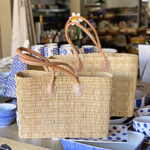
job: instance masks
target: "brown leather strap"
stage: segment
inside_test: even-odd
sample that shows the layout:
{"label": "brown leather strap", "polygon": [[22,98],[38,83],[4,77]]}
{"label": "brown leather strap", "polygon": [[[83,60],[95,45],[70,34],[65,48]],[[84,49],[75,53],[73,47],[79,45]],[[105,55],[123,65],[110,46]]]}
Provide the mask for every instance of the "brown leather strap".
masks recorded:
{"label": "brown leather strap", "polygon": [[[46,58],[38,53],[30,49],[22,47],[20,47],[20,48],[16,50],[19,56],[20,57],[21,57],[26,60],[29,61],[30,60],[36,62],[40,62],[41,64],[41,65],[45,66],[49,66],[49,65],[53,66],[58,65],[63,65],[67,67],[71,70],[72,73],[74,73],[74,69],[69,65],[65,63],[59,62],[51,62],[51,64],[49,63],[50,61]],[[44,60],[45,62],[42,61],[36,57],[33,56],[28,54],[23,54],[22,51],[25,51],[31,54],[33,54]],[[32,65],[34,65],[33,63]]]}
{"label": "brown leather strap", "polygon": [[[39,66],[43,66],[45,70],[45,71],[49,71],[48,67],[50,67],[52,71],[52,77],[50,83],[50,84],[54,84],[55,74],[54,69],[57,69],[66,73],[72,77],[75,81],[76,83],[80,83],[79,82],[77,78],[74,74],[63,68],[56,65],[64,65],[68,67],[69,69],[73,70],[72,67],[67,64],[58,62],[51,62],[43,56],[36,52],[30,49],[24,48],[25,47],[21,47],[16,50],[18,55],[19,55],[19,59],[23,62],[27,63],[31,65]],[[37,56],[40,58],[41,58],[46,62],[41,61],[40,59],[36,58],[31,55],[22,53],[22,51],[28,52]]]}
{"label": "brown leather strap", "polygon": [[[87,29],[80,24],[76,22],[72,22],[72,20],[75,18],[79,18],[85,21],[92,29],[93,30],[96,37],[96,39],[98,43],[99,53],[103,53],[102,54],[105,59],[106,57],[104,53],[101,48],[101,46],[97,32],[93,26],[88,20],[81,16],[74,16],[70,18],[67,22],[65,27],[66,39],[70,38],[69,39],[71,38],[68,36],[68,31],[67,33],[69,25],[67,24],[72,24],[73,25],[74,24],[78,26],[84,31],[85,31],[85,33],[89,34],[87,35],[91,34]],[[96,40],[94,38],[94,41],[93,40],[94,44],[96,43],[94,42]],[[68,42],[72,47],[74,45],[72,45]],[[74,54],[79,54],[77,53],[76,53]],[[74,50],[76,51],[75,48]]]}
{"label": "brown leather strap", "polygon": [[[102,54],[105,60],[107,59],[104,53],[101,48],[101,46],[99,46],[99,45],[96,41],[92,34],[85,28],[80,24],[76,22],[71,22],[65,26],[68,28],[70,25],[74,24],[81,28],[87,35],[88,33],[88,35],[96,46],[98,47],[99,51],[101,51]],[[67,40],[70,45],[74,45],[73,44],[70,38],[68,37],[66,37]],[[76,50],[74,47],[73,49],[76,51]],[[79,54],[78,55],[79,57]]]}
{"label": "brown leather strap", "polygon": [[[103,71],[108,71],[110,66],[110,62],[107,59],[107,58],[102,50],[98,35],[95,29],[91,23],[86,19],[80,16],[74,16],[72,17],[68,20],[66,24],[65,29],[66,38],[68,42],[72,47],[73,51],[77,58],[77,62],[76,62],[75,66],[78,65],[82,65],[82,63],[79,57],[79,55],[76,50],[69,36],[68,31],[69,26],[74,24],[80,27],[85,33],[89,35],[89,36],[97,47],[98,47],[99,51],[102,55],[104,59],[104,61],[102,63],[102,67]],[[96,43],[96,41],[92,35],[88,30],[78,23],[77,22],[73,22],[71,21],[75,18],[79,18],[83,20],[91,27],[95,34],[97,41]],[[82,71],[80,70],[84,67],[81,66],[79,66],[75,68],[77,72],[78,71]]]}

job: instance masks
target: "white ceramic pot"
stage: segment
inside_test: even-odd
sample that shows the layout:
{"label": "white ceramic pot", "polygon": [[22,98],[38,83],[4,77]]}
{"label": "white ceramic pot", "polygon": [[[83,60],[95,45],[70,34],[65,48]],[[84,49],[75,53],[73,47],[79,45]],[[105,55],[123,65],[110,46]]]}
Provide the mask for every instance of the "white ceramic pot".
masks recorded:
{"label": "white ceramic pot", "polygon": [[73,54],[72,48],[70,47],[64,47],[66,48],[62,47],[64,48],[59,48],[59,54],[62,55],[68,55]]}
{"label": "white ceramic pot", "polygon": [[106,53],[117,53],[117,50],[116,49],[106,48],[102,48],[103,52]]}
{"label": "white ceramic pot", "polygon": [[135,110],[141,108],[145,106],[146,94],[143,92],[139,90],[136,90],[135,95],[134,109]]}
{"label": "white ceramic pot", "polygon": [[[44,56],[44,45],[35,45],[31,46],[31,49],[40,54]],[[36,56],[38,59],[39,57]],[[35,56],[34,54],[32,55]]]}
{"label": "white ceramic pot", "polygon": [[58,44],[56,43],[48,43],[44,45],[45,47],[52,46],[58,46]]}

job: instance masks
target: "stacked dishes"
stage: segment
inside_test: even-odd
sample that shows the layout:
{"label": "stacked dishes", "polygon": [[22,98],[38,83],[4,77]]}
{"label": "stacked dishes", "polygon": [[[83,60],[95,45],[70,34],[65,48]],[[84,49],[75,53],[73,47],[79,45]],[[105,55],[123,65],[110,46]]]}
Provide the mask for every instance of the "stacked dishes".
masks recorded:
{"label": "stacked dishes", "polygon": [[139,132],[145,134],[145,138],[144,143],[150,144],[150,133],[149,135],[150,131],[150,117],[148,116],[141,116],[143,117],[138,117],[133,119],[133,127],[136,132]]}
{"label": "stacked dishes", "polygon": [[142,108],[138,110],[139,117],[140,116],[150,116],[150,108]]}
{"label": "stacked dishes", "polygon": [[[146,108],[149,108],[149,109],[146,110],[149,110],[150,109],[150,106],[149,104],[148,106],[146,106],[141,109],[135,111],[134,113],[134,117],[139,117],[140,116],[139,112],[140,114],[140,110],[142,110]],[[147,112],[147,115],[145,115],[146,116],[148,116],[149,112]],[[143,114],[141,111],[141,114],[141,115],[144,116]],[[145,111],[144,110],[144,112],[145,112]]]}
{"label": "stacked dishes", "polygon": [[127,126],[128,130],[132,129],[132,119],[134,118],[130,117],[132,118],[125,117],[121,118],[123,117],[111,117],[110,120],[110,125],[123,125]]}
{"label": "stacked dishes", "polygon": [[16,105],[12,104],[3,103],[1,104],[0,105],[0,128],[8,127],[13,121],[15,119],[16,111]]}
{"label": "stacked dishes", "polygon": [[19,128],[19,122],[18,111],[16,111],[16,119],[17,125]]}
{"label": "stacked dishes", "polygon": [[91,142],[92,141],[87,142],[71,141],[72,140],[61,139],[62,144],[64,149],[67,150],[74,149],[72,150],[77,150],[81,149],[86,150],[140,150],[143,143],[144,137],[144,135],[143,134],[131,131],[128,131],[128,142],[124,143],[107,143],[93,142],[95,141]]}

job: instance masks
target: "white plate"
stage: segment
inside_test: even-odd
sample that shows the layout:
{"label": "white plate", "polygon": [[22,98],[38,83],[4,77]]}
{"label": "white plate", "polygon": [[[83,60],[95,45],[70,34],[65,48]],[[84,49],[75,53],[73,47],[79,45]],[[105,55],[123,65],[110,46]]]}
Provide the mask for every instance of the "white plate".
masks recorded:
{"label": "white plate", "polygon": [[113,124],[115,123],[110,123],[110,125],[122,125],[127,126],[131,124],[132,124],[132,120],[126,123],[117,123]]}
{"label": "white plate", "polygon": [[109,132],[109,137],[107,138],[65,138],[68,140],[77,141],[88,142],[90,141],[95,142],[110,143],[115,143],[113,142],[118,143],[124,143],[128,142],[128,136],[127,127],[123,125],[110,125]]}
{"label": "white plate", "polygon": [[110,123],[122,123],[129,118],[125,117],[124,118],[118,119],[110,120]]}
{"label": "white plate", "polygon": [[140,150],[141,147],[144,140],[145,135],[141,133],[130,131],[128,131],[129,142],[127,143],[103,143],[97,142],[99,143],[91,142],[78,142],[76,143],[81,143],[83,144],[92,146],[97,147],[103,148],[103,150],[107,149],[120,150]]}

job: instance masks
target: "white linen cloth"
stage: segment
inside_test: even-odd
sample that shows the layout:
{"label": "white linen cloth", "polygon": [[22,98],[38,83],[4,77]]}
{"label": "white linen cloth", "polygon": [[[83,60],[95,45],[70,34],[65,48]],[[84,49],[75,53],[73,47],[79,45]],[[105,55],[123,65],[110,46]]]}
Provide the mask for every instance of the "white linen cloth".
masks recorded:
{"label": "white linen cloth", "polygon": [[35,31],[33,21],[33,16],[31,6],[30,0],[14,0],[13,9],[13,18],[12,35],[12,42],[11,51],[11,55],[13,58],[16,54],[16,49],[21,46],[24,46],[24,42],[27,40],[29,40],[29,44],[28,47],[29,49],[30,45],[36,45]]}

